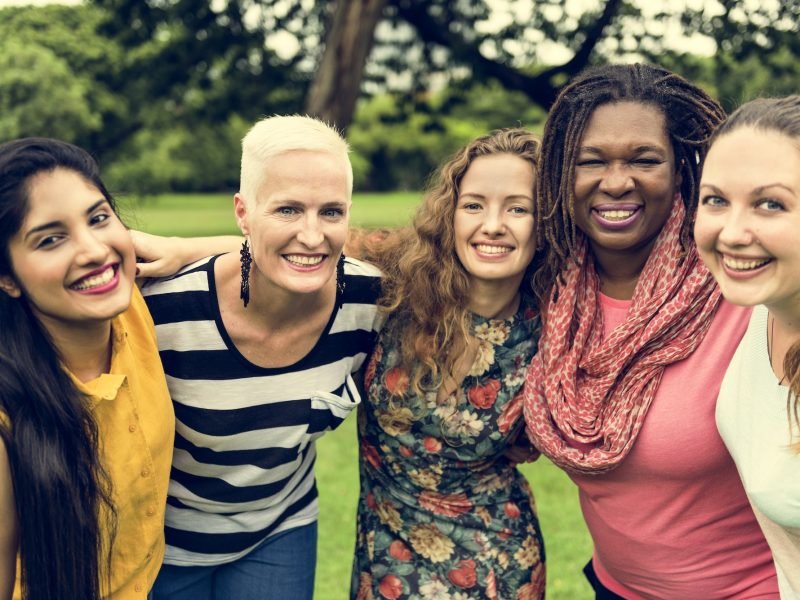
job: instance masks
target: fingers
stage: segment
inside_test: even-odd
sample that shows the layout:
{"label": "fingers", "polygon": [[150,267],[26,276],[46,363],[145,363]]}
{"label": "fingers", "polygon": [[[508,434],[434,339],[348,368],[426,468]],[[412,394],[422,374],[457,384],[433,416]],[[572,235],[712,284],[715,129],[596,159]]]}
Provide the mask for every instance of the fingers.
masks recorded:
{"label": "fingers", "polygon": [[174,274],[181,268],[182,264],[178,261],[171,258],[162,258],[149,262],[137,262],[137,279],[144,278],[157,278],[170,276]]}

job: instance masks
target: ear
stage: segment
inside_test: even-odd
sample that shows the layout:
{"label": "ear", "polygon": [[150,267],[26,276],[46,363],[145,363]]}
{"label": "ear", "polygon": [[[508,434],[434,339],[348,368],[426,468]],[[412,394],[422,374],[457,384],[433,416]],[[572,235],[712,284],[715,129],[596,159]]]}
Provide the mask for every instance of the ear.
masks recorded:
{"label": "ear", "polygon": [[2,276],[0,279],[0,289],[11,297],[14,298],[19,298],[21,295],[21,290],[15,281],[11,276]]}
{"label": "ear", "polygon": [[237,192],[234,196],[234,211],[238,227],[244,236],[249,236],[249,228],[247,216],[248,212],[247,202],[240,192]]}

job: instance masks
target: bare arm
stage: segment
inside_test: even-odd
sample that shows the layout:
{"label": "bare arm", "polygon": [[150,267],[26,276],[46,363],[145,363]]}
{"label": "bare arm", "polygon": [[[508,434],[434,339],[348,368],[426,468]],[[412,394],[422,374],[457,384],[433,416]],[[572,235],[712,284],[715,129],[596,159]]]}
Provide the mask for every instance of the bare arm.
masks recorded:
{"label": "bare arm", "polygon": [[238,250],[242,243],[243,238],[236,236],[221,236],[186,238],[157,236],[132,229],[131,233],[137,258],[143,260],[137,264],[138,269],[137,278],[160,277],[165,277],[173,274],[185,265],[204,257]]}
{"label": "bare arm", "polygon": [[9,462],[5,445],[0,439],[0,600],[11,599],[16,579],[16,563],[18,548],[18,521],[16,512],[14,492]]}

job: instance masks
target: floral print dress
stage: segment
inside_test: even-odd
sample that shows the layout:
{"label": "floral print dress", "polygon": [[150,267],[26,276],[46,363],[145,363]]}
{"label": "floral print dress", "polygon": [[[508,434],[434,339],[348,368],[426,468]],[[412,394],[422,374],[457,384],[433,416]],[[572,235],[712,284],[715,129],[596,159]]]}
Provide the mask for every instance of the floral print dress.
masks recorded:
{"label": "floral print dress", "polygon": [[367,401],[359,408],[360,471],[361,488],[357,519],[356,551],[351,586],[351,598],[424,600],[543,599],[545,586],[544,549],[531,492],[526,480],[504,453],[521,434],[524,438],[521,394],[526,368],[536,351],[541,320],[526,301],[514,317],[506,320],[491,320],[473,315],[472,334],[479,342],[478,356],[460,387],[444,401],[437,401],[435,391],[421,398],[410,389],[408,374],[399,367],[400,355],[391,326],[384,328],[366,372]]}

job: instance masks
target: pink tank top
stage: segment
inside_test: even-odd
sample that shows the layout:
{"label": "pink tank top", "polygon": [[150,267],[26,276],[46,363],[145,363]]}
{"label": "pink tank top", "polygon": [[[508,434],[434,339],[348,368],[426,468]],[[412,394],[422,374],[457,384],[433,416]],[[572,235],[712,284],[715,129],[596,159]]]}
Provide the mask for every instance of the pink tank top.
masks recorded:
{"label": "pink tank top", "polygon": [[[747,327],[750,311],[723,301],[703,342],[690,357],[667,368],[636,443],[622,464],[606,475],[572,477],[580,489],[581,507],[595,545],[594,567],[603,585],[625,598],[715,599],[720,598],[778,598],[777,580],[770,551],[750,507],[734,464],[715,427],[715,402],[726,368]],[[606,334],[623,321],[631,302],[601,297]]]}

